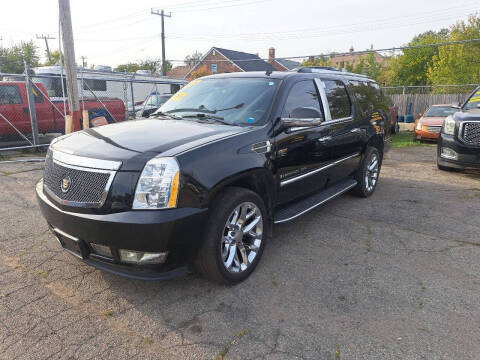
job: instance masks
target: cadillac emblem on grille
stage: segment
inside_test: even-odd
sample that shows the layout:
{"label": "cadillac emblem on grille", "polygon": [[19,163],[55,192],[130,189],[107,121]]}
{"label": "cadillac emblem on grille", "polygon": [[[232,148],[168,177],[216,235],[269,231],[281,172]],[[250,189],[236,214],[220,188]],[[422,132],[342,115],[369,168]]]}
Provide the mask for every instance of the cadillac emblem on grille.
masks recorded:
{"label": "cadillac emblem on grille", "polygon": [[67,193],[70,189],[71,185],[71,180],[70,176],[67,175],[63,177],[61,181],[61,190],[63,193]]}

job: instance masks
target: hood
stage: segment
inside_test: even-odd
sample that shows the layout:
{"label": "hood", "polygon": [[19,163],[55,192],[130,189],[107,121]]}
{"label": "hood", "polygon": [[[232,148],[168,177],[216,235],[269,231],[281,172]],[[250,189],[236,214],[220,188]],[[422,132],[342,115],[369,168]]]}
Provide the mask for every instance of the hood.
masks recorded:
{"label": "hood", "polygon": [[100,159],[122,161],[122,170],[141,170],[147,160],[159,154],[168,152],[167,156],[172,156],[190,147],[194,147],[248,130],[249,128],[219,124],[200,123],[195,121],[185,120],[139,119],[88,129],[63,136],[52,144],[53,149],[75,155]]}
{"label": "hood", "polygon": [[472,110],[464,111],[460,111],[454,114],[454,119],[458,121],[480,121],[480,109],[470,109]]}
{"label": "hood", "polygon": [[429,125],[436,125],[440,126],[444,124],[443,123],[446,117],[430,117],[424,116],[419,120],[422,124]]}

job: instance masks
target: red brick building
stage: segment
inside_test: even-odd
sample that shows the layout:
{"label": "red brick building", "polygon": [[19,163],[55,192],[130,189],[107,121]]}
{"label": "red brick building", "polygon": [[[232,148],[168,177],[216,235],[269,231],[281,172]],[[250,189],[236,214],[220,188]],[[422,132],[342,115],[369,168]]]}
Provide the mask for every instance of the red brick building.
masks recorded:
{"label": "red brick building", "polygon": [[197,77],[218,73],[242,72],[253,71],[274,71],[275,69],[272,65],[261,59],[258,55],[215,47],[212,47],[200,60],[186,75],[185,77],[190,80]]}

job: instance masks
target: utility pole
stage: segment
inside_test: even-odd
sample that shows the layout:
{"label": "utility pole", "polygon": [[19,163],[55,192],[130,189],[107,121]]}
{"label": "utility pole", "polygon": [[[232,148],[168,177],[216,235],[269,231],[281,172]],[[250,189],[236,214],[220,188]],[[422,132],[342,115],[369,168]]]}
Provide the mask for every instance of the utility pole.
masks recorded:
{"label": "utility pole", "polygon": [[69,110],[70,115],[65,120],[65,133],[80,130],[80,121],[81,115],[80,108],[76,66],[72,25],[70,7],[70,0],[58,0],[59,4],[59,12],[63,47],[64,53],[64,59],[66,75],[66,80],[68,100]]}
{"label": "utility pole", "polygon": [[151,10],[151,14],[157,15],[161,16],[161,25],[162,33],[161,31],[162,47],[162,75],[166,77],[166,68],[165,49],[165,39],[164,22],[164,18],[166,17],[171,18],[171,12],[167,15],[165,14],[163,9],[160,11],[152,8]]}
{"label": "utility pole", "polygon": [[88,58],[85,56],[84,56],[79,57],[82,59],[82,68],[85,68],[87,64],[85,60]]}
{"label": "utility pole", "polygon": [[50,35],[38,35],[37,33],[36,38],[39,39],[44,39],[45,42],[47,55],[50,62],[52,61],[51,59],[51,55],[49,50],[48,41],[50,39],[56,39],[53,37],[48,36]]}

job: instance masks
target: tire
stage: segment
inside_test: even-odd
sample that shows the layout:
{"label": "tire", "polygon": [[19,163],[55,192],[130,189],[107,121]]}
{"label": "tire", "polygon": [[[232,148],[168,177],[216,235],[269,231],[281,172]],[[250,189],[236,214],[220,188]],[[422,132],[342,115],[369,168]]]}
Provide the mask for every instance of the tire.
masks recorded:
{"label": "tire", "polygon": [[[225,284],[235,284],[244,280],[253,272],[261,257],[265,246],[270,224],[267,217],[267,211],[264,203],[259,195],[247,189],[236,187],[228,187],[216,197],[211,206],[207,228],[195,262],[195,267],[200,274],[213,281]],[[255,221],[256,223],[251,230],[247,230]]]}
{"label": "tire", "polygon": [[[382,159],[378,151],[375,147],[368,146],[365,153],[355,177],[357,181],[357,185],[353,188],[352,193],[357,196],[366,198],[372,195],[377,185],[381,167]],[[370,169],[373,165],[373,167],[370,171]],[[376,158],[376,162],[374,161]]]}

